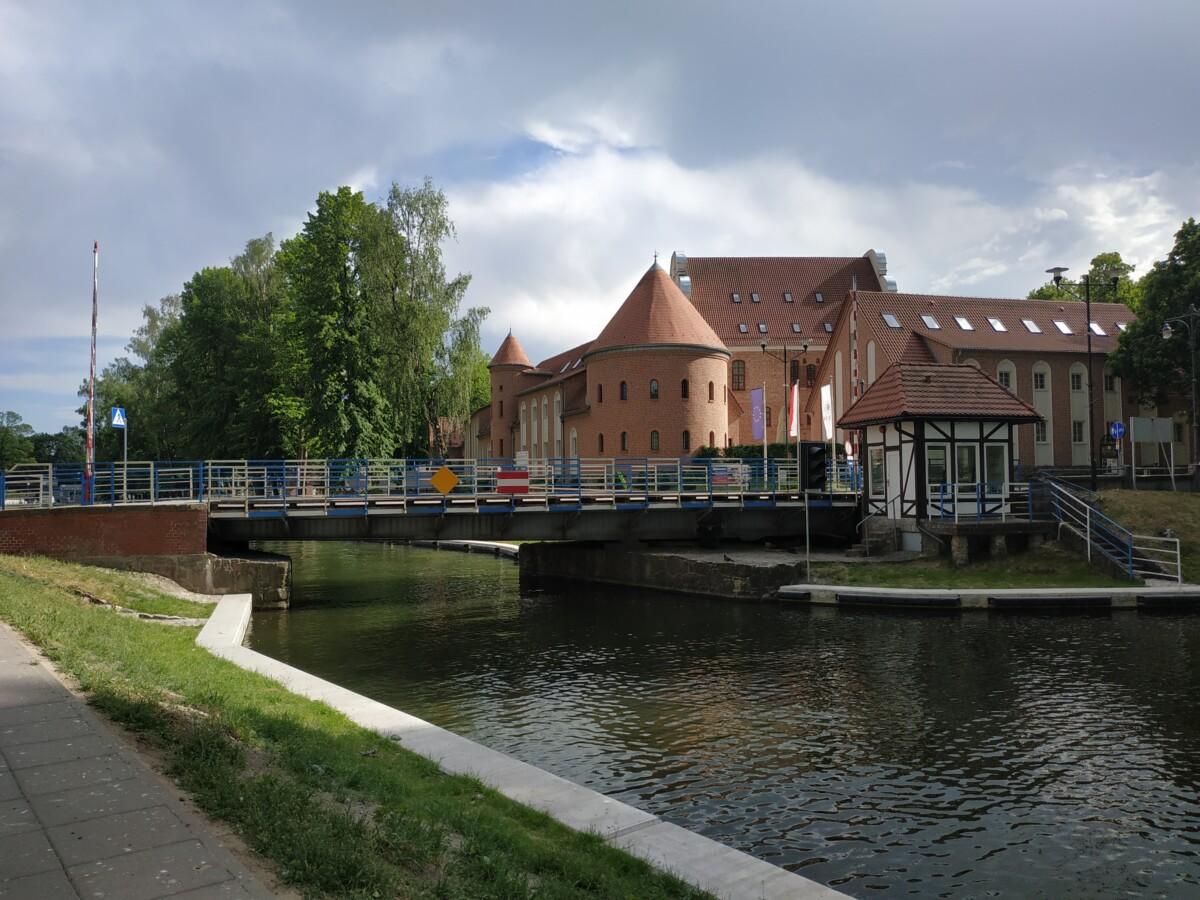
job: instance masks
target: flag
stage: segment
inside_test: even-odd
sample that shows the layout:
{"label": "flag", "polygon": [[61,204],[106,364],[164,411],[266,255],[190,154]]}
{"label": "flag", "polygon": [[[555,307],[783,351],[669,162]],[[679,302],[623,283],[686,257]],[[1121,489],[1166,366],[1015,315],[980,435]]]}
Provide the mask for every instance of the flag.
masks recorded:
{"label": "flag", "polygon": [[829,384],[823,384],[821,388],[822,419],[823,429],[823,436],[824,440],[832,440],[834,433],[833,406],[833,399],[832,386]]}
{"label": "flag", "polygon": [[755,388],[751,390],[751,402],[752,436],[753,440],[762,440],[764,436],[764,390],[761,388]]}
{"label": "flag", "polygon": [[792,383],[791,394],[791,411],[789,436],[794,438],[799,436],[799,418],[800,414],[799,395],[799,382]]}

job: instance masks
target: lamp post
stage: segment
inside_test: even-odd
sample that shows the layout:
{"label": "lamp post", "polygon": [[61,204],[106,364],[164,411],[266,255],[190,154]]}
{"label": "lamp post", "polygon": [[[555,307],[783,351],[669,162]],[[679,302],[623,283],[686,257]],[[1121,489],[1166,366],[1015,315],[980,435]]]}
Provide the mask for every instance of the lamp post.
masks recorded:
{"label": "lamp post", "polygon": [[[1095,437],[1095,424],[1096,420],[1094,406],[1092,332],[1092,323],[1090,307],[1091,299],[1091,278],[1086,272],[1076,284],[1065,280],[1062,273],[1068,271],[1067,267],[1056,266],[1047,269],[1045,273],[1050,274],[1057,290],[1061,292],[1064,285],[1070,288],[1078,288],[1082,285],[1085,304],[1085,323],[1087,370],[1087,392],[1089,467],[1090,471],[1089,486],[1094,493],[1097,489],[1097,447]],[[1113,276],[1110,280],[1109,285],[1115,294],[1119,281],[1119,276]]]}
{"label": "lamp post", "polygon": [[1164,340],[1169,339],[1173,333],[1172,324],[1181,325],[1187,329],[1189,337],[1189,351],[1191,366],[1191,411],[1192,433],[1191,459],[1194,473],[1196,472],[1200,458],[1200,424],[1197,420],[1197,403],[1196,358],[1198,331],[1200,327],[1200,310],[1192,304],[1185,313],[1179,316],[1166,319],[1163,324],[1162,335]]}

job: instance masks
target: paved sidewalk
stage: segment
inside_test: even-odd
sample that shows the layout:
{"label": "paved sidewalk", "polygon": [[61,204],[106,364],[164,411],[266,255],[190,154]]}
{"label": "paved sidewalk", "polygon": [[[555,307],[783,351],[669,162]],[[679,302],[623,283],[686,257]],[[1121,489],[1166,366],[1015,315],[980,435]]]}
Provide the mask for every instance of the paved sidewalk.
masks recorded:
{"label": "paved sidewalk", "polygon": [[0,624],[0,898],[99,898],[137,900],[166,897],[206,900],[213,898],[267,898],[272,896],[219,842],[146,765],[38,662],[5,625]]}

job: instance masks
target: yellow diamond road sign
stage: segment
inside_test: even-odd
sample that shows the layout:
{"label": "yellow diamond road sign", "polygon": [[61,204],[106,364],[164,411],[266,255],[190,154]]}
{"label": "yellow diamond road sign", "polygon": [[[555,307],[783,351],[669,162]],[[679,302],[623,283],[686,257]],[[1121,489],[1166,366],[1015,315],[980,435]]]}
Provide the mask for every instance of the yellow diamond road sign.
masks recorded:
{"label": "yellow diamond road sign", "polygon": [[444,495],[449,494],[458,484],[460,479],[447,466],[442,466],[430,477],[430,482],[434,488]]}

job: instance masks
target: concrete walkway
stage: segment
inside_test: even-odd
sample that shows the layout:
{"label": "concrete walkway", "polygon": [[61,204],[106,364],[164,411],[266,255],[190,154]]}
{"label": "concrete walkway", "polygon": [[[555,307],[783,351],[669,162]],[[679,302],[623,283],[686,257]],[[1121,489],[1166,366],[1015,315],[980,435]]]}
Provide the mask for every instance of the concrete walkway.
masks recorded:
{"label": "concrete walkway", "polygon": [[0,623],[0,898],[119,898],[131,900],[172,897],[202,900],[209,898],[265,898],[273,896],[210,834],[208,827],[182,805],[173,791],[133,753],[41,664],[4,624]]}

